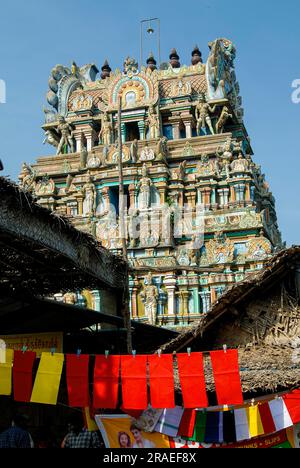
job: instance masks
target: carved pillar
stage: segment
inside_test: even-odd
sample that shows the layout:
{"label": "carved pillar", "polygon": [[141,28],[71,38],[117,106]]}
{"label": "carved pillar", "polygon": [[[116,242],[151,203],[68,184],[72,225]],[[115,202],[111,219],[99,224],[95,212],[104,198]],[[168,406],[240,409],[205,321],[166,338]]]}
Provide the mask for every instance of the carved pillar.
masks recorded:
{"label": "carved pillar", "polygon": [[203,313],[205,313],[209,312],[211,304],[211,295],[210,291],[204,291],[200,293],[200,295],[202,299],[203,309]]}
{"label": "carved pillar", "polygon": [[211,304],[213,305],[217,300],[217,293],[215,288],[211,288]]}
{"label": "carved pillar", "polygon": [[138,308],[137,303],[138,287],[134,287],[132,290],[132,317],[133,319],[138,317]]}
{"label": "carved pillar", "polygon": [[81,217],[83,214],[83,195],[81,194],[79,194],[78,198],[77,196],[78,206],[78,213]]}
{"label": "carved pillar", "polygon": [[138,120],[138,126],[139,130],[140,140],[144,140],[145,138],[145,122],[144,120],[140,120],[139,122]]}
{"label": "carved pillar", "polygon": [[224,206],[227,207],[228,207],[229,203],[229,188],[225,188],[224,191]]}
{"label": "carved pillar", "polygon": [[167,291],[168,297],[168,308],[167,313],[170,317],[175,315],[175,299],[176,281],[176,276],[174,275],[166,275],[165,280],[165,286]]}
{"label": "carved pillar", "polygon": [[235,190],[233,185],[231,185],[230,188],[230,199],[231,203],[235,203],[236,199],[235,194]]}
{"label": "carved pillar", "polygon": [[246,182],[246,197],[245,195],[246,202],[250,202],[252,201],[251,198],[250,185],[249,181],[247,184]]}
{"label": "carved pillar", "polygon": [[222,189],[218,189],[219,201],[219,206],[222,207],[224,206],[224,190]]}
{"label": "carved pillar", "polygon": [[135,186],[134,184],[130,184],[128,188],[129,190],[130,204],[130,208],[135,208]]}
{"label": "carved pillar", "polygon": [[190,207],[194,208],[196,204],[196,191],[190,191],[186,193],[186,198],[187,196],[188,203],[190,206]]}
{"label": "carved pillar", "polygon": [[74,137],[76,144],[76,152],[79,153],[80,153],[82,148],[83,142],[83,134],[81,130],[78,130],[74,132]]}
{"label": "carved pillar", "polygon": [[158,189],[160,198],[160,204],[163,205],[166,203],[166,196],[167,186],[166,182],[159,182],[157,183],[156,184],[156,188]]}
{"label": "carved pillar", "polygon": [[180,127],[179,123],[173,123],[172,127],[173,131],[173,139],[175,140],[180,138]]}
{"label": "carved pillar", "polygon": [[185,126],[186,132],[186,138],[192,138],[192,125],[193,117],[191,115],[186,117],[182,115],[182,120]]}
{"label": "carved pillar", "polygon": [[188,304],[189,300],[189,296],[190,294],[188,290],[183,290],[180,292],[181,302],[181,306],[180,311],[181,311],[183,315],[188,315],[189,309]]}
{"label": "carved pillar", "polygon": [[121,130],[122,142],[125,143],[126,141],[126,127],[125,123],[121,123]]}
{"label": "carved pillar", "polygon": [[90,128],[91,129],[86,129],[84,132],[85,137],[87,142],[87,151],[91,151],[94,146],[94,142],[96,138],[96,133],[94,129]]}
{"label": "carved pillar", "polygon": [[202,198],[205,208],[205,210],[209,210],[211,206],[211,194],[212,190],[210,187],[206,187],[202,189],[201,188],[202,194]]}

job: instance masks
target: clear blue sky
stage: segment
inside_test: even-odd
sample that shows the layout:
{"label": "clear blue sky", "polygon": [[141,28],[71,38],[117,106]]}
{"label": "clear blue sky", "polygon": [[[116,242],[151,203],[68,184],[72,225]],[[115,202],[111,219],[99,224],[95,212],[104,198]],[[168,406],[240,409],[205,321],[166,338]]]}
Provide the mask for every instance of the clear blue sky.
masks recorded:
{"label": "clear blue sky", "polygon": [[299,28],[300,0],[273,1],[269,0],[252,0],[248,2],[239,0],[193,0],[189,2],[180,0],[113,0],[108,1],[94,0],[7,0],[1,2],[0,19],[0,79],[5,79],[7,86],[7,103],[0,106],[0,154],[5,166],[4,174],[16,179],[23,161],[32,162],[39,156],[49,153],[53,149],[42,145],[43,133],[40,128],[43,122],[42,108],[46,103],[47,82],[52,67],[58,63],[70,66],[72,59],[80,65],[95,62],[100,68],[107,57],[112,68],[122,67],[123,60],[128,54],[139,59],[139,35],[140,19],[159,16],[161,20],[162,59],[167,60],[171,48],[176,47],[183,63],[190,63],[190,54],[193,46],[197,43],[206,61],[209,41],[219,37],[225,37],[233,40],[237,47],[236,73],[240,84],[245,110],[245,123],[252,141],[255,161],[261,164],[276,198],[279,224],[287,244],[300,244],[300,216],[299,189],[300,157],[299,152],[300,104],[296,105],[291,102],[291,82],[300,77]]}

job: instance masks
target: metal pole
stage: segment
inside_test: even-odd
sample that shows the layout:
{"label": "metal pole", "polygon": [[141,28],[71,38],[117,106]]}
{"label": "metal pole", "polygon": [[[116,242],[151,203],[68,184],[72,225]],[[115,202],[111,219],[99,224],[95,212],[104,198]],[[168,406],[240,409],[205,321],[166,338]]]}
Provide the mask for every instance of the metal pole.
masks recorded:
{"label": "metal pole", "polygon": [[141,21],[141,30],[140,47],[140,68],[139,66],[140,70],[143,63],[143,21]]}
{"label": "metal pole", "polygon": [[[123,170],[123,160],[122,162],[123,150],[122,133],[121,131],[122,127],[121,123],[122,115],[122,96],[119,100],[118,119],[118,134],[119,156],[118,166],[119,170],[119,224],[120,234],[122,241],[122,252],[124,261],[127,263],[127,237],[125,231],[125,198],[124,193]],[[127,331],[127,352],[132,355],[132,344],[131,321],[129,307],[129,285],[127,281],[124,291],[122,307],[122,313],[124,320],[124,325]]]}
{"label": "metal pole", "polygon": [[157,19],[158,23],[158,51],[159,67],[161,63],[161,47],[160,30],[160,19]]}

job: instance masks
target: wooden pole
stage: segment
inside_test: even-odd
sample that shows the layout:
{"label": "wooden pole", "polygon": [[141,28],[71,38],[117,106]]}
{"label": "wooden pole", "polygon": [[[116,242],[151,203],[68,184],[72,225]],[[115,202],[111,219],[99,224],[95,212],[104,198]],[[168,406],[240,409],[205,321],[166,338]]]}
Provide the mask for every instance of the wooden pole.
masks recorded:
{"label": "wooden pole", "polygon": [[[119,157],[118,165],[119,171],[119,224],[120,234],[122,242],[122,253],[124,261],[128,262],[127,253],[127,236],[125,230],[125,218],[126,214],[125,205],[124,184],[123,177],[123,163],[122,159],[123,153],[123,147],[121,127],[122,109],[122,99],[120,96],[119,100],[118,119],[118,135]],[[127,331],[127,352],[132,355],[132,344],[131,321],[129,307],[129,285],[127,281],[124,291],[123,299],[122,304],[122,310],[124,321],[124,325]]]}

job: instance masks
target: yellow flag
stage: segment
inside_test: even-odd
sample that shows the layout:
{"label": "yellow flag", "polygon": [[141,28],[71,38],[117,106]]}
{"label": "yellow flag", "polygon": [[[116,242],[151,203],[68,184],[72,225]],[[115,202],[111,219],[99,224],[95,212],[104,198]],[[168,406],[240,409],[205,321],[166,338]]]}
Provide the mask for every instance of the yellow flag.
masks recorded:
{"label": "yellow flag", "polygon": [[31,397],[31,402],[45,404],[56,405],[58,396],[59,389],[63,366],[64,360],[64,355],[60,354],[42,353],[42,354]]}
{"label": "yellow flag", "polygon": [[259,411],[258,406],[257,404],[256,406],[252,406],[246,409],[247,417],[248,418],[249,430],[251,438],[256,437],[262,435],[264,435],[264,431]]}
{"label": "yellow flag", "polygon": [[99,431],[99,429],[94,419],[92,419],[90,413],[90,409],[88,408],[84,408],[84,415],[86,423],[87,430],[90,431]]}
{"label": "yellow flag", "polygon": [[6,350],[5,357],[5,363],[0,364],[0,395],[9,396],[11,395],[12,391],[12,364],[13,360],[14,352],[13,350]]}

